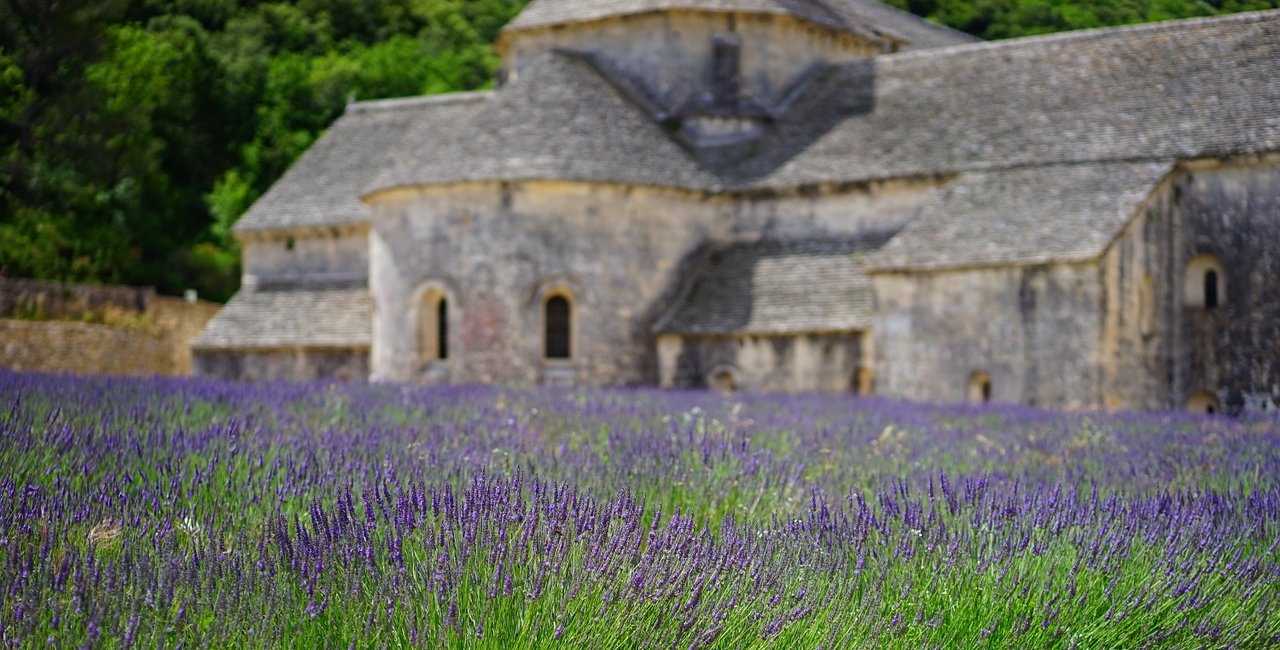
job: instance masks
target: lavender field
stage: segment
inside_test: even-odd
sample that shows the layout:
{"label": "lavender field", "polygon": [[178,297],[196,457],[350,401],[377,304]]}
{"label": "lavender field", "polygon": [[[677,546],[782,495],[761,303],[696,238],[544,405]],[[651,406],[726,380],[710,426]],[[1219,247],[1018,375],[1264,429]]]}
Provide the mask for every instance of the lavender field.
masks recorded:
{"label": "lavender field", "polygon": [[1179,415],[1059,414],[1015,408],[940,407],[844,397],[742,397],[637,391],[231,385],[206,381],[88,379],[0,373],[0,639],[6,647],[221,647],[956,648],[983,647],[1139,648],[1270,647],[1280,642],[1280,419],[1193,419]]}

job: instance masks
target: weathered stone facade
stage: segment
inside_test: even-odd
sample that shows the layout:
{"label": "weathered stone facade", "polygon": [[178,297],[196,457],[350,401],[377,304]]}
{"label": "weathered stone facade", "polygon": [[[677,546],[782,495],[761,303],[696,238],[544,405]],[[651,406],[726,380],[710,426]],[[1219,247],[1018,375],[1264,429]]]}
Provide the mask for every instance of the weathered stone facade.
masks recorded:
{"label": "weathered stone facade", "polygon": [[499,87],[492,92],[356,103],[236,227],[245,251],[245,288],[194,344],[204,373],[251,379],[371,378],[380,381],[643,385],[761,391],[867,392],[925,400],[1000,401],[1069,408],[1187,408],[1230,412],[1275,408],[1280,388],[1280,11],[984,43],[867,0],[790,1],[536,0],[501,34]]}
{"label": "weathered stone facade", "polygon": [[[665,305],[671,304],[698,247],[707,239],[727,236],[732,214],[724,202],[663,189],[560,182],[521,183],[458,185],[412,192],[399,191],[374,199],[371,270],[376,309],[372,377],[389,380],[422,379],[455,382],[539,382],[548,380],[621,385],[649,383],[657,372],[653,328]],[[452,339],[450,357],[429,374],[415,335],[420,292],[428,286],[436,286],[449,297]],[[544,360],[541,337],[544,298],[559,291],[571,301],[574,351],[570,360]]]}

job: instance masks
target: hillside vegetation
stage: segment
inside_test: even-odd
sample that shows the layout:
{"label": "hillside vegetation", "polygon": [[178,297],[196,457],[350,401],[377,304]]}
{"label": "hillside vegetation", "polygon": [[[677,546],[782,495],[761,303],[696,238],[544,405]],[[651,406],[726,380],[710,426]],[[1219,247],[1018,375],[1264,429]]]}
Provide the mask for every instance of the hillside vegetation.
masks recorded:
{"label": "hillside vegetation", "polygon": [[[237,288],[239,252],[228,231],[235,221],[321,133],[351,98],[368,99],[474,89],[489,85],[497,62],[488,45],[525,0],[141,0],[0,0],[0,275],[150,285],[170,294],[192,286],[208,298],[225,299]],[[1055,31],[1276,7],[1280,0],[891,0],[894,5],[985,38],[1004,38]]]}

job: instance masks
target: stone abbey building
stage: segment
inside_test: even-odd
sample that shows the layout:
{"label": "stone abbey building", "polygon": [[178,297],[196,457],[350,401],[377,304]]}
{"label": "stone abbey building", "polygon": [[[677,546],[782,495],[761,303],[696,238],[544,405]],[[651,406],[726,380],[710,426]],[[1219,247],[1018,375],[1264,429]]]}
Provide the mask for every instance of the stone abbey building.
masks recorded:
{"label": "stone abbey building", "polygon": [[534,0],[495,44],[503,65],[494,91],[355,103],[235,227],[244,251],[243,288],[193,343],[199,373],[242,379],[360,379],[440,383],[647,385],[774,391],[845,391],[941,401],[992,400],[1053,407],[1223,410],[1270,409],[1280,402],[1280,10],[984,43],[868,0]]}

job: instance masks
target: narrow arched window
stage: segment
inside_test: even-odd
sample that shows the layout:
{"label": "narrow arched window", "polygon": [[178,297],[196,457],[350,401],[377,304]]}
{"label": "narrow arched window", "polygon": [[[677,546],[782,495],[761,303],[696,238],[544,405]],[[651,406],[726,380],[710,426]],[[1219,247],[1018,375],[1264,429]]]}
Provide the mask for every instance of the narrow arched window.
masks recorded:
{"label": "narrow arched window", "polygon": [[447,298],[441,297],[437,305],[436,315],[437,333],[437,359],[444,360],[448,358],[448,313]]}
{"label": "narrow arched window", "polygon": [[1221,260],[1212,254],[1200,254],[1192,258],[1187,265],[1184,284],[1185,288],[1185,306],[1206,309],[1216,309],[1228,303],[1228,288],[1225,284],[1226,276]]}
{"label": "narrow arched window", "polygon": [[544,332],[545,354],[546,359],[569,359],[571,355],[571,306],[569,301],[566,297],[557,295],[550,298],[545,302],[544,313],[545,334]]}
{"label": "narrow arched window", "polygon": [[418,343],[419,365],[424,369],[434,363],[446,360],[449,352],[448,313],[448,302],[446,297],[441,291],[430,289],[422,293],[417,311]]}
{"label": "narrow arched window", "polygon": [[1218,290],[1219,283],[1217,271],[1212,269],[1205,272],[1203,281],[1204,301],[1204,307],[1207,309],[1213,309],[1217,307],[1219,303]]}

